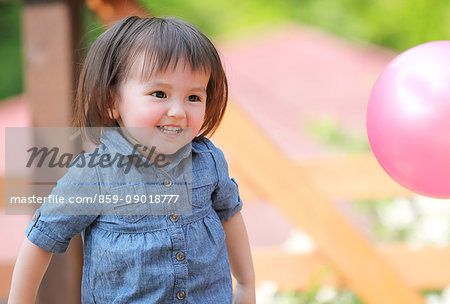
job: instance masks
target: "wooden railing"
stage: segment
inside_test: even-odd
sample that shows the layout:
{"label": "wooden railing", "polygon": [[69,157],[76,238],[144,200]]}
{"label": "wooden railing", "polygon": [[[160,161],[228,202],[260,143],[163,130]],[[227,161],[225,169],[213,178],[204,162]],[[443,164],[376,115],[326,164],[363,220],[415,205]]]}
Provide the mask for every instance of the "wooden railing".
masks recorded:
{"label": "wooden railing", "polygon": [[239,179],[243,200],[248,195],[254,198],[263,198],[271,202],[296,226],[306,230],[313,239],[317,247],[317,253],[310,255],[294,255],[284,252],[280,249],[264,250],[253,248],[253,255],[257,280],[276,280],[281,288],[305,288],[325,264],[332,269],[334,274],[330,281],[345,285],[356,293],[367,304],[412,304],[425,303],[417,289],[428,288],[441,288],[447,285],[450,278],[450,274],[447,270],[450,265],[446,258],[450,251],[449,247],[441,248],[425,247],[418,250],[401,244],[384,245],[372,244],[340,213],[332,203],[334,198],[376,198],[397,195],[412,195],[388,178],[370,154],[332,158],[299,164],[288,159],[251,121],[234,103],[230,102],[229,108],[221,127],[213,137],[220,145],[229,159],[231,175]]}

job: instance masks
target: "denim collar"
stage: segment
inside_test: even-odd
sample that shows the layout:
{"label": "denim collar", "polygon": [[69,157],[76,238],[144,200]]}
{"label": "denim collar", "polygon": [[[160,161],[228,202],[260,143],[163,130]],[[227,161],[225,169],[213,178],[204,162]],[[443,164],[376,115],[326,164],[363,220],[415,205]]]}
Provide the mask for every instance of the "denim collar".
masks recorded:
{"label": "denim collar", "polygon": [[[100,140],[108,149],[111,154],[119,154],[127,156],[136,155],[145,161],[145,159],[133,146],[124,136],[120,128],[107,128],[103,133],[103,135]],[[197,153],[212,152],[203,142],[203,140],[198,141],[192,141],[177,151],[176,153],[172,154],[173,158],[172,162],[168,166],[165,170],[169,171],[179,164],[182,160],[187,158],[191,156],[191,152]]]}

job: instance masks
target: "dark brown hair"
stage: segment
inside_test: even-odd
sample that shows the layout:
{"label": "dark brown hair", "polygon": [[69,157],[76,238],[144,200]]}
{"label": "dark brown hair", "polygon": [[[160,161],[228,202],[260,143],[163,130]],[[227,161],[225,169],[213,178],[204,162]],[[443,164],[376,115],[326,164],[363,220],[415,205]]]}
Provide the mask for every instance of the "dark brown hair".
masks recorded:
{"label": "dark brown hair", "polygon": [[[211,73],[207,88],[207,95],[205,119],[198,135],[195,140],[214,133],[223,117],[226,108],[228,96],[228,89],[227,80],[218,53],[211,41],[194,26],[184,21],[174,18],[161,18],[157,17],[143,18],[132,16],[119,21],[101,35],[92,45],[86,57],[79,79],[74,109],[73,125],[80,128],[87,127],[112,127],[117,126],[116,121],[110,117],[114,101],[114,93],[118,86],[127,78],[127,74],[140,54],[144,54],[143,77],[149,77],[154,73],[164,72],[169,66],[175,67],[179,60],[184,60],[185,64],[189,64],[194,71],[201,70]],[[99,136],[88,132],[88,138],[99,144]]]}

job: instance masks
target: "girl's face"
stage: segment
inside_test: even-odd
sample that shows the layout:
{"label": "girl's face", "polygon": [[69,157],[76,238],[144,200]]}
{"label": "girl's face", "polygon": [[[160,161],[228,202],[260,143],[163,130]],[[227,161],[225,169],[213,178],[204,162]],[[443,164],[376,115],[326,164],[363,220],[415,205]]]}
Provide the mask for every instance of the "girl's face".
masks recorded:
{"label": "girl's face", "polygon": [[189,64],[184,65],[184,61],[180,60],[176,67],[169,66],[165,72],[154,74],[148,81],[140,82],[143,62],[143,55],[131,69],[128,78],[120,85],[112,115],[127,132],[128,140],[136,141],[150,149],[154,146],[159,153],[172,154],[190,142],[199,132],[204,120],[207,96],[206,91],[210,75],[202,71],[193,71]]}

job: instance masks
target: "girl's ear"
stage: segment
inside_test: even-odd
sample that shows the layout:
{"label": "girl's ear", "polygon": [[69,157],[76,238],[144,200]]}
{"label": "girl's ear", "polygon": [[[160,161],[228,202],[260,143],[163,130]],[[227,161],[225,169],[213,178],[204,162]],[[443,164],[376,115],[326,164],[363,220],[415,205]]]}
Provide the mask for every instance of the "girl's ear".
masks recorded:
{"label": "girl's ear", "polygon": [[108,114],[110,119],[114,120],[119,118],[119,112],[115,104],[114,104],[112,108],[108,110],[110,111],[109,112]]}

